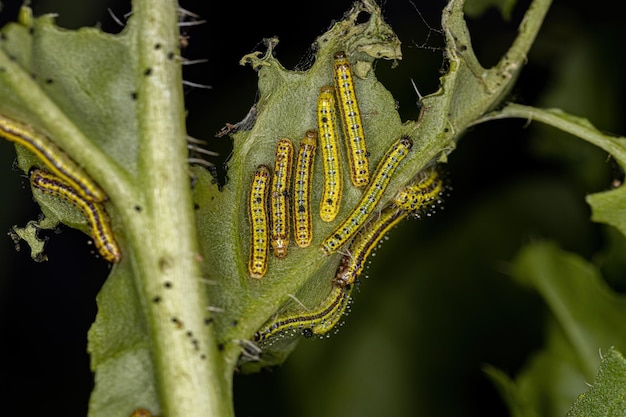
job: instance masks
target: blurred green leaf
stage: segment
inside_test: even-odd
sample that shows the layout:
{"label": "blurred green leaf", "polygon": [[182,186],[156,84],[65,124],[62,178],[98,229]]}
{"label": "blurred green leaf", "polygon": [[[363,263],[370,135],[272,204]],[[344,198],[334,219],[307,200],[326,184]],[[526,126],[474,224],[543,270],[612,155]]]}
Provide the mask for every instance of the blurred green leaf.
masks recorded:
{"label": "blurred green leaf", "polygon": [[594,261],[598,264],[607,283],[618,292],[622,293],[626,292],[626,276],[623,271],[626,271],[626,239],[619,230],[613,227],[608,226],[602,229],[605,243],[603,250],[594,256]]}
{"label": "blurred green leaf", "polygon": [[487,371],[499,388],[514,414],[521,417],[563,415],[600,366],[601,352],[608,352],[613,346],[623,349],[626,345],[626,326],[623,319],[626,314],[626,298],[611,291],[602,279],[596,267],[577,255],[563,251],[551,242],[537,242],[522,249],[515,260],[512,272],[517,281],[536,290],[544,299],[552,314],[546,326],[546,344],[543,350],[534,355],[525,368],[513,381],[501,372],[489,367]]}
{"label": "blurred green leaf", "polygon": [[522,371],[513,378],[502,371],[492,366],[486,366],[485,370],[500,392],[514,417],[534,417],[561,416],[565,414],[578,394],[586,389],[587,378],[581,373],[580,360],[562,329],[554,319],[550,318],[545,326],[545,345],[543,349],[532,356]]}
{"label": "blurred green leaf", "polygon": [[[539,42],[533,50],[533,55],[538,63],[542,61],[552,63],[550,79],[538,100],[534,105],[538,107],[559,108],[572,114],[584,115],[604,132],[616,131],[621,122],[613,109],[620,106],[621,93],[615,89],[615,79],[604,64],[611,56],[606,56],[605,43],[602,37],[594,38],[584,31],[580,31],[579,27],[565,28],[555,25],[544,28],[554,38],[559,39],[563,30],[570,30],[566,42]],[[559,167],[567,170],[566,175],[574,181],[578,181],[584,190],[594,190],[603,189],[610,181],[607,174],[609,164],[606,164],[606,151],[583,141],[573,141],[571,135],[542,124],[534,124],[531,128],[530,146],[542,160],[560,162]],[[572,26],[580,22],[570,22]]]}
{"label": "blurred green leaf", "polygon": [[564,333],[580,361],[581,371],[589,379],[594,375],[600,360],[599,352],[607,350],[614,345],[621,349],[626,348],[626,324],[623,319],[626,315],[626,297],[614,293],[603,280],[596,267],[575,254],[565,252],[552,243],[540,242],[528,246],[521,250],[515,261],[512,273],[519,282],[532,287],[541,294]]}
{"label": "blurred green leaf", "polygon": [[539,417],[539,414],[535,410],[529,399],[527,398],[528,394],[521,392],[520,384],[513,380],[503,371],[495,367],[487,365],[484,368],[485,373],[489,376],[495,385],[506,404],[512,417]]}
{"label": "blurred green leaf", "polygon": [[477,18],[484,14],[488,9],[493,8],[497,9],[505,20],[510,20],[512,12],[518,0],[470,0],[465,3],[464,11],[470,18]]}

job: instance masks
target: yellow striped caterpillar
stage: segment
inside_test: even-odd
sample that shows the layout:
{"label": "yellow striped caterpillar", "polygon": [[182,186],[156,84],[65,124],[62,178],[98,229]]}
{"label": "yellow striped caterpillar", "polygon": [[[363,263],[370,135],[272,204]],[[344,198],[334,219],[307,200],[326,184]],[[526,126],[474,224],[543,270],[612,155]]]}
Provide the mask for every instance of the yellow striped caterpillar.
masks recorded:
{"label": "yellow striped caterpillar", "polygon": [[351,65],[346,56],[345,52],[341,51],[334,54],[334,81],[337,98],[339,102],[339,111],[342,123],[346,148],[349,160],[351,179],[354,186],[359,187],[365,186],[369,181],[369,171],[368,158],[361,116],[357,99]]}
{"label": "yellow striped caterpillar", "polygon": [[334,328],[340,320],[350,303],[351,298],[352,286],[333,286],[329,294],[315,310],[297,314],[289,314],[277,317],[264,325],[259,331],[255,333],[254,340],[258,342],[264,342],[274,337],[303,335],[308,338],[314,335],[324,335]]}
{"label": "yellow striped caterpillar", "polygon": [[322,242],[321,249],[326,255],[330,255],[339,249],[353,237],[364,223],[376,207],[382,196],[394,172],[401,162],[411,149],[413,144],[412,140],[407,136],[403,136],[393,144],[383,157],[378,166],[372,178],[372,180],[362,195],[357,205],[343,222]]}
{"label": "yellow striped caterpillar", "polygon": [[252,278],[262,278],[265,274],[267,270],[269,240],[268,229],[269,231],[267,205],[270,177],[270,169],[265,165],[260,165],[255,172],[253,176],[249,197],[248,213],[249,215],[251,240],[250,245],[250,253],[248,266],[249,274]]}
{"label": "yellow striped caterpillar", "polygon": [[435,169],[428,171],[426,178],[402,189],[393,200],[391,204],[382,210],[379,215],[374,217],[359,233],[350,244],[347,253],[342,259],[338,268],[334,281],[339,286],[352,286],[362,271],[368,257],[381,241],[387,232],[409,215],[430,206],[439,200],[444,187],[443,181]]}
{"label": "yellow striped caterpillar", "polygon": [[339,147],[335,105],[334,88],[331,86],[323,86],[318,97],[317,108],[317,113],[319,136],[324,178],[322,197],[320,201],[320,218],[326,222],[330,222],[334,220],[339,211],[342,197],[343,179],[341,157]]}
{"label": "yellow striped caterpillar", "polygon": [[72,187],[61,179],[50,173],[41,169],[33,168],[29,173],[31,185],[35,188],[44,192],[61,198],[70,203],[80,210],[87,218],[90,230],[90,234],[100,255],[106,260],[113,263],[119,262],[121,258],[121,252],[116,241],[107,216],[103,206],[99,203],[87,200]]}
{"label": "yellow striped caterpillar", "polygon": [[300,247],[308,247],[312,240],[313,235],[312,228],[311,202],[312,185],[314,162],[318,133],[314,130],[308,130],[301,141],[296,160],[295,168],[293,216],[294,218],[294,232],[296,244]]}
{"label": "yellow striped caterpillar", "polygon": [[0,136],[12,142],[22,145],[38,157],[52,173],[69,185],[86,199],[96,202],[101,202],[107,199],[106,195],[73,160],[53,143],[50,138],[47,137],[33,128],[25,124],[7,117],[0,115]]}
{"label": "yellow striped caterpillar", "polygon": [[270,204],[270,241],[274,254],[277,258],[282,259],[286,257],[288,252],[289,236],[289,207],[290,189],[294,150],[291,140],[287,138],[281,138],[277,145],[275,165],[271,183]]}

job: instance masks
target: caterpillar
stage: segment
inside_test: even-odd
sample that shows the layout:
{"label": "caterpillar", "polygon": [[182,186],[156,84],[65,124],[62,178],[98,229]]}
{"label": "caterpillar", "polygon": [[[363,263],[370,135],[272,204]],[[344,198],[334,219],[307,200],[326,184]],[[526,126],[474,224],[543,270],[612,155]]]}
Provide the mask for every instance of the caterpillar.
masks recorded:
{"label": "caterpillar", "polygon": [[289,229],[289,207],[290,187],[292,171],[294,148],[291,140],[287,138],[281,138],[278,143],[276,153],[275,166],[271,183],[270,204],[270,240],[274,256],[283,260],[287,255],[290,236]]}
{"label": "caterpillar", "polygon": [[343,181],[341,158],[339,149],[334,90],[333,86],[325,86],[321,88],[317,103],[317,114],[320,146],[324,178],[321,201],[320,199],[320,218],[325,222],[330,222],[334,220],[340,209],[342,195]]}
{"label": "caterpillar", "polygon": [[250,253],[248,266],[249,274],[252,278],[262,278],[265,274],[267,270],[269,238],[268,233],[269,228],[267,206],[270,176],[270,168],[265,165],[260,165],[256,170],[253,176],[249,197],[248,209],[251,233]]}
{"label": "caterpillar", "polygon": [[352,286],[347,285],[343,287],[337,286],[333,286],[329,294],[314,311],[309,311],[299,314],[289,314],[284,316],[280,316],[266,324],[258,331],[254,334],[254,340],[258,342],[262,342],[266,341],[274,336],[285,335],[295,335],[299,333],[309,338],[315,335],[324,335],[334,328],[345,312],[350,302],[351,298]]}
{"label": "caterpillar", "polygon": [[105,201],[107,197],[103,190],[89,178],[86,172],[77,166],[75,162],[52,142],[50,138],[39,132],[30,126],[23,123],[4,116],[0,115],[0,136],[10,141],[25,147],[39,158],[44,164],[54,175],[62,180],[83,196],[83,198],[94,202],[100,202]]}
{"label": "caterpillar", "polygon": [[392,201],[392,203],[381,211],[379,216],[374,217],[355,238],[350,244],[346,255],[342,258],[334,279],[335,284],[342,287],[353,285],[364,268],[367,259],[383,238],[388,231],[409,215],[430,206],[433,202],[438,200],[443,190],[443,181],[435,169],[427,173],[426,178],[402,189]]}
{"label": "caterpillar", "polygon": [[311,201],[313,168],[318,135],[315,130],[308,130],[301,141],[296,160],[295,168],[293,213],[294,223],[294,236],[296,244],[300,247],[309,247],[313,236],[312,227]]}
{"label": "caterpillar", "polygon": [[407,136],[401,136],[390,148],[383,157],[376,170],[369,185],[362,195],[357,205],[348,216],[321,244],[321,250],[327,255],[334,253],[354,236],[362,225],[364,224],[379,202],[394,172],[401,162],[411,149],[413,144],[412,140]]}
{"label": "caterpillar", "polygon": [[109,222],[109,219],[102,205],[84,198],[84,196],[80,194],[71,186],[55,175],[43,170],[34,168],[29,171],[30,182],[33,187],[47,193],[61,198],[69,202],[81,211],[87,218],[90,230],[90,234],[100,255],[106,260],[112,263],[116,263],[120,261],[121,257],[121,252],[115,238]]}
{"label": "caterpillar", "polygon": [[444,189],[444,182],[436,169],[429,169],[422,172],[422,179],[400,190],[396,196],[392,200],[394,205],[400,209],[410,212],[415,212],[425,207],[440,196]]}
{"label": "caterpillar", "polygon": [[369,171],[368,158],[361,116],[357,99],[351,65],[346,56],[345,52],[339,51],[334,54],[334,82],[337,98],[339,102],[339,111],[341,118],[347,154],[349,158],[350,174],[352,184],[357,187],[361,187],[367,185],[369,181]]}

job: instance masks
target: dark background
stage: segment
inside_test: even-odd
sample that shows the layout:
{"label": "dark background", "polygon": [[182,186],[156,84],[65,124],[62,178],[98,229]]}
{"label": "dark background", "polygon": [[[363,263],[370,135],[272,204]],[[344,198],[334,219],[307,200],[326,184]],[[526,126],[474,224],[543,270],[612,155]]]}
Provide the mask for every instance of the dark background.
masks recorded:
{"label": "dark background", "polygon": [[[606,248],[606,229],[590,222],[584,195],[606,189],[623,175],[606,155],[583,142],[550,129],[528,126],[521,120],[495,122],[470,129],[451,155],[447,170],[453,188],[443,210],[429,220],[407,222],[390,233],[391,238],[376,254],[341,332],[326,341],[304,341],[285,365],[257,375],[235,376],[235,396],[237,416],[327,415],[415,415],[464,416],[507,415],[507,410],[480,367],[489,362],[513,376],[542,344],[543,303],[534,293],[516,286],[506,274],[506,267],[520,246],[535,239],[548,238],[590,259]],[[0,239],[0,415],[85,415],[93,380],[86,351],[86,333],[96,314],[95,296],[107,275],[108,264],[94,257],[86,236],[63,226],[59,233],[49,232],[48,262],[33,263],[24,243],[18,252],[9,236]],[[185,80],[211,85],[212,89],[186,88],[189,135],[211,141],[211,148],[228,154],[229,140],[213,138],[225,123],[241,121],[256,98],[256,73],[237,64],[243,55],[262,48],[261,39],[277,35],[281,41],[275,53],[287,69],[305,62],[310,44],[350,7],[351,0],[316,2],[279,2],[187,1],[180,5],[208,20],[204,25],[186,28],[190,43],[182,54],[189,59],[207,58],[207,63],[184,67]],[[555,1],[511,98],[526,104],[560,108],[585,117],[601,129],[619,134],[624,132],[624,52],[621,17],[608,1]],[[415,118],[416,95],[409,81],[412,77],[423,95],[436,91],[442,63],[443,36],[438,30],[443,1],[397,0],[383,4],[384,15],[402,41],[404,58],[397,70],[384,61],[377,64],[377,76],[398,99],[402,119]],[[11,169],[15,156],[12,144],[0,141],[0,181],[4,204],[0,205],[0,231],[36,218],[39,212],[22,174]],[[110,32],[122,30],[105,10],[109,7],[120,18],[131,9],[127,2],[91,1],[79,6],[75,1],[32,1],[35,14],[58,13],[58,25],[69,28],[97,25]],[[520,2],[510,22],[505,22],[495,10],[470,23],[473,42],[485,67],[495,62],[515,35],[520,16],[528,2]],[[0,14],[0,23],[16,19],[16,2],[8,2]],[[624,290],[623,269],[606,275],[615,289]]]}

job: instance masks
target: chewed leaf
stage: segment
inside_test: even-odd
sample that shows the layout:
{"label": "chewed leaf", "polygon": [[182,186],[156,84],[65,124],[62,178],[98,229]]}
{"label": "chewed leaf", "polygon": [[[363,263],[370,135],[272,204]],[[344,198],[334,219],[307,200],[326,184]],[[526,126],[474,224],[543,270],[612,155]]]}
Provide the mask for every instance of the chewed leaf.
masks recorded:
{"label": "chewed leaf", "polygon": [[[218,191],[205,171],[197,168],[194,173],[198,181],[195,191],[197,225],[206,266],[204,273],[210,286],[212,309],[221,313],[215,325],[220,339],[233,356],[241,351],[241,341],[249,341],[262,324],[273,317],[317,311],[330,291],[340,258],[337,253],[324,256],[319,246],[356,207],[363,190],[352,185],[348,169],[342,170],[344,187],[340,212],[332,222],[325,222],[315,215],[312,223],[313,237],[311,245],[302,249],[292,246],[284,260],[269,255],[267,271],[262,278],[251,279],[247,268],[251,244],[251,230],[248,218],[248,201],[253,175],[260,165],[274,166],[278,140],[287,137],[297,146],[307,131],[317,127],[316,103],[321,88],[333,84],[334,55],[342,50],[353,68],[355,86],[367,149],[370,172],[374,170],[393,143],[406,135],[412,142],[412,148],[396,169],[375,209],[380,209],[405,185],[413,180],[424,167],[436,160],[443,160],[454,147],[454,141],[464,130],[469,122],[492,108],[507,92],[525,58],[525,52],[532,42],[528,40],[494,68],[486,70],[481,67],[473,53],[460,2],[451,1],[444,12],[443,26],[446,34],[448,66],[438,91],[423,98],[421,115],[416,111],[415,120],[403,123],[398,115],[394,98],[376,78],[373,63],[377,58],[400,60],[400,41],[381,17],[380,9],[370,1],[357,2],[344,18],[316,40],[310,67],[296,71],[286,70],[273,53],[280,48],[277,38],[265,40],[267,51],[248,54],[240,61],[258,71],[259,98],[246,120],[227,129],[233,140],[233,153],[229,161],[228,182],[222,191]],[[318,205],[324,182],[321,168],[315,168],[312,177],[312,201]],[[345,146],[341,146],[341,159],[346,166],[350,159]],[[528,27],[527,39],[533,39],[537,27]],[[284,355],[266,351],[281,359]],[[364,13],[369,19],[363,22]]]}
{"label": "chewed leaf", "polygon": [[[38,262],[46,261],[47,259],[44,250],[47,239],[43,238],[40,238],[38,232],[41,224],[35,221],[30,221],[23,227],[13,226],[10,234],[15,242],[16,248],[20,249],[20,240],[24,240],[31,248],[31,258]],[[57,223],[55,222],[49,226],[54,227]]]}
{"label": "chewed leaf", "polygon": [[[51,14],[33,19],[29,8],[23,7],[19,23],[11,23],[4,27],[0,39],[0,112],[5,122],[26,126],[31,137],[23,137],[25,142],[44,141],[46,159],[35,153],[23,143],[17,141],[18,164],[26,174],[34,166],[54,171],[55,166],[71,167],[80,184],[95,184],[83,168],[87,165],[106,173],[107,169],[96,162],[101,159],[121,170],[135,170],[137,159],[137,132],[135,95],[136,90],[131,61],[132,52],[127,43],[128,31],[121,35],[111,35],[94,28],[84,28],[78,31],[69,31],[57,27]],[[49,228],[51,223],[61,222],[95,237],[85,220],[85,215],[61,199],[35,190],[32,195],[41,206],[48,222],[41,227]],[[98,201],[107,200],[106,194],[96,185]]]}
{"label": "chewed leaf", "polygon": [[[259,100],[255,107],[254,123],[233,133],[234,151],[229,163],[229,181],[220,193],[210,184],[211,178],[203,169],[194,170],[198,178],[195,197],[199,230],[205,264],[211,266],[205,272],[208,280],[216,283],[210,289],[215,307],[223,311],[216,324],[223,341],[250,339],[256,330],[284,304],[283,311],[313,309],[328,295],[339,257],[323,255],[319,248],[321,242],[338,224],[320,221],[318,210],[323,180],[320,163],[316,164],[312,179],[313,237],[311,245],[301,249],[292,243],[286,259],[279,259],[270,254],[267,272],[262,279],[251,280],[247,269],[251,235],[248,220],[248,197],[253,175],[259,165],[274,166],[278,141],[285,137],[292,140],[296,149],[307,130],[317,129],[316,103],[321,87],[333,84],[333,53],[344,50],[355,68],[358,63],[360,69],[355,78],[358,102],[363,118],[363,127],[370,157],[370,169],[374,168],[391,144],[414,129],[414,123],[403,124],[396,111],[393,97],[376,78],[371,66],[375,58],[400,59],[400,42],[389,26],[384,23],[376,6],[366,2],[356,4],[343,21],[338,22],[316,41],[316,54],[310,67],[305,71],[286,70],[274,56],[274,50],[279,47],[277,39],[266,40],[266,53],[257,52],[246,56],[241,61],[259,72]],[[337,218],[343,218],[352,210],[361,193],[356,187],[346,185],[341,210]],[[369,20],[359,24],[356,17],[363,12],[369,14]],[[344,169],[344,184],[350,184],[349,173]],[[342,157],[345,165],[347,160],[345,152]]]}
{"label": "chewed leaf", "polygon": [[[482,69],[473,53],[460,1],[451,0],[444,11],[443,28],[446,39],[446,66],[439,91],[424,97],[412,120],[401,122],[393,96],[375,76],[377,59],[401,60],[400,40],[382,18],[381,11],[373,0],[362,0],[313,43],[309,68],[286,70],[273,53],[279,48],[276,38],[266,41],[267,50],[248,55],[241,61],[259,74],[259,98],[246,121],[226,129],[235,146],[229,161],[228,182],[219,191],[208,171],[198,166],[187,170],[180,63],[177,57],[179,43],[175,1],[153,7],[153,0],[138,0],[122,34],[110,35],[93,28],[67,32],[55,26],[52,17],[28,18],[3,30],[0,40],[0,98],[0,111],[35,127],[51,138],[110,195],[109,204],[124,227],[121,239],[124,254],[98,296],[99,314],[89,333],[89,350],[97,382],[90,402],[90,416],[128,415],[140,406],[158,414],[173,415],[228,415],[232,374],[240,364],[251,364],[245,371],[283,362],[302,335],[328,335],[349,308],[354,280],[344,287],[334,280],[340,260],[349,258],[345,245],[428,165],[444,159],[468,125],[505,97],[526,56],[531,40],[519,46],[493,69]],[[280,253],[252,273],[248,269],[253,238],[266,241],[271,234],[261,227],[252,234],[251,181],[259,166],[277,167],[277,143],[286,137],[298,147],[308,131],[317,127],[316,101],[322,87],[342,82],[352,85],[337,97],[345,131],[356,133],[350,140],[365,140],[368,147],[341,148],[341,161],[368,160],[373,186],[363,189],[352,184],[348,169],[343,170],[342,208],[331,222],[312,216],[313,240],[298,248],[281,232]],[[347,219],[354,219],[340,246],[324,253],[321,244]],[[304,176],[314,204],[319,203],[324,180],[319,168]],[[261,344],[260,328],[269,339],[274,329],[266,323],[276,317],[287,317],[278,329],[286,337]],[[57,211],[52,199],[40,198],[43,209],[69,224],[71,212]],[[294,199],[287,187],[277,188],[272,204],[281,209]],[[338,74],[335,56],[344,55],[353,71]],[[36,161],[28,154],[20,156],[20,166],[27,171]],[[194,177],[193,212],[188,173]],[[284,229],[289,217],[275,215]],[[311,325],[304,334],[298,324]],[[263,209],[255,219],[265,220]],[[277,177],[291,182],[289,174]]]}

